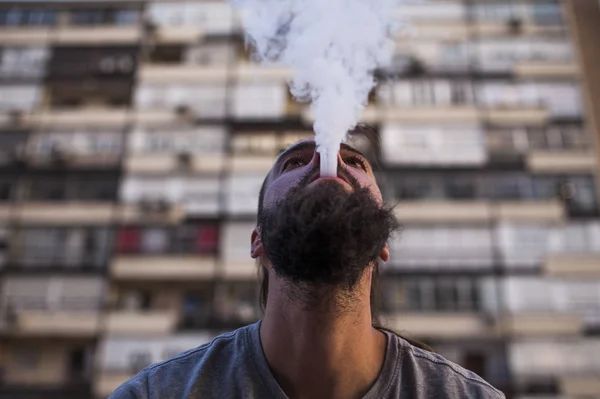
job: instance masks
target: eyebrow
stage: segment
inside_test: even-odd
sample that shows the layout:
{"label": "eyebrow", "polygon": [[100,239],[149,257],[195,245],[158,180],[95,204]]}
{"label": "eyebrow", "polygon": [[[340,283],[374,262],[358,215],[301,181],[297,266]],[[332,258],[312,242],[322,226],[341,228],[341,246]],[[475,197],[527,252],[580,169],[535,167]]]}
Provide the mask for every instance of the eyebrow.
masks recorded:
{"label": "eyebrow", "polygon": [[[308,149],[314,149],[316,145],[314,141],[302,141],[291,146],[286,149],[280,153],[274,165],[278,164],[280,160],[292,153],[299,151],[302,151]],[[366,159],[367,158],[363,153],[351,146],[345,143],[341,143],[340,150],[351,152],[361,156]]]}

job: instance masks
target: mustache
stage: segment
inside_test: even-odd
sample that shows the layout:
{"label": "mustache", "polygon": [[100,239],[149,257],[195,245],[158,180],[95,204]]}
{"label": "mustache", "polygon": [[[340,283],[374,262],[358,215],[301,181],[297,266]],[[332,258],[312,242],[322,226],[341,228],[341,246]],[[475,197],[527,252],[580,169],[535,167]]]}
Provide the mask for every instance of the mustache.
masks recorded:
{"label": "mustache", "polygon": [[[338,165],[337,171],[337,175],[341,177],[347,181],[352,187],[357,190],[361,188],[359,181],[344,169]],[[315,175],[320,173],[320,168],[316,167],[308,173],[298,182],[297,187],[299,188],[303,188],[307,186]]]}

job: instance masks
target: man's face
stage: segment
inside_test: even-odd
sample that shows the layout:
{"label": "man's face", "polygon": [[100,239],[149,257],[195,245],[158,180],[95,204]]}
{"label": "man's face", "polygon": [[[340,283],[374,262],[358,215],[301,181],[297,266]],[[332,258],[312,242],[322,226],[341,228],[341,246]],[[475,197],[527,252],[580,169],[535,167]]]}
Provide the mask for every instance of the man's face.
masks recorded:
{"label": "man's face", "polygon": [[299,185],[311,189],[315,186],[331,180],[340,184],[348,191],[353,191],[358,187],[368,188],[374,199],[382,204],[382,195],[376,181],[371,165],[364,155],[352,147],[346,144],[342,144],[338,158],[338,178],[320,178],[319,159],[314,140],[305,140],[292,145],[279,156],[268,176],[262,204],[268,209],[273,204],[286,196],[289,191]]}
{"label": "man's face", "polygon": [[380,258],[387,261],[388,253],[386,242],[397,225],[393,212],[385,207],[370,164],[362,154],[344,143],[339,153],[337,177],[319,177],[319,156],[315,149],[315,144],[313,140],[296,143],[280,155],[266,180],[263,196],[263,208],[259,215],[259,231],[254,231],[252,239],[252,257],[261,257],[266,264],[270,264],[277,275],[293,282],[353,287],[367,267]]}

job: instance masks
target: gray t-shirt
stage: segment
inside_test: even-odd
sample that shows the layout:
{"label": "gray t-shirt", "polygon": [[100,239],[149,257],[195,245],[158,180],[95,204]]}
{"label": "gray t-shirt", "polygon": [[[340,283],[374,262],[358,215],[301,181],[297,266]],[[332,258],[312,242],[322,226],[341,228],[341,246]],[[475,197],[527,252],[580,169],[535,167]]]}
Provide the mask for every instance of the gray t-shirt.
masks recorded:
{"label": "gray t-shirt", "polygon": [[[274,398],[283,399],[287,398],[272,375],[263,352],[259,334],[260,321],[235,331],[218,336],[209,343],[183,353],[171,359],[148,367],[118,388],[108,399],[173,399]],[[497,390],[477,375],[447,360],[441,356],[415,347],[394,334],[384,331],[387,336],[387,350],[383,367],[379,376],[364,398],[369,399],[396,398],[462,398],[495,399],[504,398],[503,393]]]}

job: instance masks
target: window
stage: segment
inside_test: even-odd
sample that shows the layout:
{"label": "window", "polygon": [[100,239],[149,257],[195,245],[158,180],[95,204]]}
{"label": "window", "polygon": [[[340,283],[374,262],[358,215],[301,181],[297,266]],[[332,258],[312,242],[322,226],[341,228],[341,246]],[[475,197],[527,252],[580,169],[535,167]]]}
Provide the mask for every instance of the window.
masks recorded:
{"label": "window", "polygon": [[466,164],[482,164],[486,159],[483,135],[478,127],[470,126],[456,126],[448,127],[420,125],[397,125],[389,124],[384,126],[381,133],[382,145],[382,157],[388,164],[425,164],[429,165]]}
{"label": "window", "polygon": [[41,353],[38,348],[15,348],[12,352],[12,359],[11,366],[16,370],[24,372],[35,370],[38,368],[40,361]]}
{"label": "window", "polygon": [[183,329],[200,329],[207,328],[212,314],[213,294],[212,289],[207,288],[202,291],[189,292],[183,295],[182,326]]}
{"label": "window", "polygon": [[77,81],[63,81],[49,82],[47,88],[49,95],[51,107],[62,108],[91,105],[95,106],[114,107],[120,108],[129,105],[132,91],[133,82],[126,78],[113,79],[100,82],[95,80]]}
{"label": "window", "polygon": [[0,292],[2,302],[17,313],[23,310],[46,310],[50,311],[65,310],[85,311],[98,310],[101,304],[101,300],[104,292],[105,284],[102,277],[98,276],[92,277],[78,277],[74,276],[64,277],[52,277],[14,276],[3,280]]}
{"label": "window", "polygon": [[33,176],[29,178],[27,186],[28,190],[23,190],[23,196],[25,200],[56,201],[72,200],[79,201],[111,201],[115,199],[118,186],[118,182],[116,178],[111,177],[91,176],[88,174],[84,176],[76,176],[50,177],[42,175]]}
{"label": "window", "polygon": [[207,254],[214,254],[218,249],[218,225],[207,224],[199,226],[187,225],[180,226],[176,229],[174,239],[174,248],[176,252],[186,253]]}
{"label": "window", "polygon": [[275,132],[261,132],[245,134],[240,132],[233,135],[231,139],[231,146],[234,154],[264,155],[271,156],[276,155],[278,151],[278,146],[276,134]]}
{"label": "window", "polygon": [[235,48],[233,45],[226,42],[209,43],[211,42],[189,46],[184,50],[183,59],[184,64],[192,65],[220,67],[225,67],[228,65],[234,65],[237,61],[238,56]]}
{"label": "window", "polygon": [[558,179],[561,195],[568,207],[569,211],[573,216],[584,215],[594,215],[598,213],[596,195],[593,178],[586,176],[570,176]]}
{"label": "window", "polygon": [[49,49],[42,47],[6,47],[0,51],[0,77],[5,78],[40,78],[44,75],[46,67],[46,62],[49,56]]}
{"label": "window", "polygon": [[22,229],[18,235],[15,247],[12,253],[16,264],[24,268],[32,267],[73,268],[100,268],[104,266],[109,255],[110,241],[110,231],[106,228],[39,228],[29,227]]}
{"label": "window", "polygon": [[421,177],[398,177],[394,186],[395,198],[399,200],[433,199],[440,197],[439,189],[439,182],[435,177],[429,176],[423,176]]}
{"label": "window", "polygon": [[227,282],[224,288],[224,296],[219,300],[217,308],[220,321],[226,324],[238,324],[242,325],[254,322],[260,318],[260,310],[258,292],[258,284],[254,281],[250,282]]}
{"label": "window", "polygon": [[4,226],[0,225],[0,271],[6,263],[7,259],[7,250],[9,239],[9,230]]}
{"label": "window", "polygon": [[402,232],[393,238],[390,242],[391,261],[386,265],[391,268],[403,269],[428,270],[485,269],[492,265],[492,238],[491,231],[486,228],[464,227],[427,227],[407,226]]}
{"label": "window", "polygon": [[203,29],[204,32],[209,35],[225,35],[231,33],[233,28],[234,20],[233,12],[230,5],[226,3],[216,2],[203,2],[199,3],[189,2],[154,2],[150,4],[148,12],[151,21],[160,26],[196,26]]}
{"label": "window", "polygon": [[187,224],[175,227],[124,227],[118,231],[116,245],[117,251],[121,253],[190,254],[215,254],[218,249],[218,225],[214,224]]}
{"label": "window", "polygon": [[19,160],[24,155],[24,151],[28,136],[26,132],[12,132],[0,132],[0,165],[7,165]]}
{"label": "window", "polygon": [[0,111],[4,112],[17,111],[32,111],[39,105],[41,98],[41,90],[40,86],[34,85],[15,85],[10,84],[0,86],[0,91],[2,92],[2,96],[0,96]]}
{"label": "window", "polygon": [[129,135],[131,152],[138,153],[175,154],[181,153],[206,154],[213,155],[223,153],[225,148],[226,130],[221,126],[203,126],[188,130],[180,129],[153,129],[151,130],[140,127],[136,129]]}
{"label": "window", "polygon": [[157,109],[166,108],[175,110],[182,109],[186,109],[192,112],[199,118],[222,118],[225,116],[226,104],[226,86],[222,84],[186,85],[174,84],[168,85],[139,85],[136,90],[135,97],[135,104],[138,109]]}
{"label": "window", "polygon": [[384,284],[384,296],[388,311],[447,312],[471,312],[481,310],[481,300],[479,290],[479,283],[477,279],[469,278],[431,278],[389,278]]}
{"label": "window", "polygon": [[0,177],[0,201],[8,201],[12,199],[13,197],[14,183],[12,179],[10,178]]}
{"label": "window", "polygon": [[133,25],[138,22],[140,15],[140,11],[135,9],[83,9],[81,10],[72,10],[70,13],[70,21],[72,25],[122,25]]}
{"label": "window", "polygon": [[160,254],[168,252],[169,242],[169,236],[168,231],[164,228],[147,228],[141,231],[140,240],[140,246],[141,252],[150,254],[155,253]]}
{"label": "window", "polygon": [[140,248],[140,229],[132,227],[127,227],[119,230],[117,235],[116,248],[117,252],[122,253],[135,253],[139,252]]}
{"label": "window", "polygon": [[12,27],[25,26],[46,26],[55,25],[56,21],[56,11],[44,8],[32,8],[10,7],[12,8],[0,10],[0,26],[8,26]]}
{"label": "window", "polygon": [[229,214],[238,215],[255,215],[258,205],[258,198],[261,186],[264,180],[264,175],[230,175],[226,183],[226,209]]}
{"label": "window", "polygon": [[233,102],[231,105],[233,116],[239,118],[280,118],[284,116],[287,103],[287,87],[283,84],[245,84],[236,86],[233,93]]}
{"label": "window", "polygon": [[102,157],[115,157],[121,154],[123,147],[123,137],[122,133],[114,131],[94,130],[87,130],[65,131],[52,131],[40,133],[32,135],[28,143],[28,153],[32,155],[37,161],[44,162],[50,161],[57,150],[62,152],[70,158],[84,160],[85,158]]}

